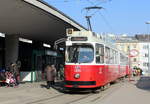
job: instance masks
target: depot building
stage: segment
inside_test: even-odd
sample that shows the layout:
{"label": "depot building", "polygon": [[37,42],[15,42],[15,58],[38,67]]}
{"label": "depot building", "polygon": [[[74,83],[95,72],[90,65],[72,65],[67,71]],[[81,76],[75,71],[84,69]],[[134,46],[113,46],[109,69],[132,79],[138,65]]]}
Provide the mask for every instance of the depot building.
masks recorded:
{"label": "depot building", "polygon": [[16,62],[17,60],[21,61],[21,67],[20,72],[22,81],[38,81],[42,80],[42,73],[46,64],[51,62],[55,63],[58,68],[60,64],[63,64],[64,60],[63,55],[64,57],[64,42],[66,38],[66,29],[68,28],[72,28],[75,30],[86,30],[85,28],[69,17],[55,8],[49,5],[41,0],[1,0],[0,3],[0,33],[1,31],[0,38],[0,71],[5,70],[7,69],[10,64]]}

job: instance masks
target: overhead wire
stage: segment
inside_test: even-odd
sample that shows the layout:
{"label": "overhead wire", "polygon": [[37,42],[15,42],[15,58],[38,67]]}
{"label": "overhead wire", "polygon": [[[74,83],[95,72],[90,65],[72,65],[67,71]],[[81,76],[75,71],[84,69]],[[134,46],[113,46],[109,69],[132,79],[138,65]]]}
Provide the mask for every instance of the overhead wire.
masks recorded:
{"label": "overhead wire", "polygon": [[89,0],[85,0],[88,2],[93,5],[96,5],[94,3]]}
{"label": "overhead wire", "polygon": [[[91,15],[89,16],[94,16],[98,11],[99,14],[102,18],[106,25],[107,26],[109,26],[107,27],[111,30],[110,31],[114,32],[113,28],[112,27],[105,17],[100,11],[101,10],[96,10],[95,12],[90,14],[90,11],[89,13],[90,10],[87,10],[85,14],[86,16]],[[98,6],[103,3],[105,3],[109,1],[110,1],[112,0],[77,0],[80,1],[80,2],[82,1],[86,2],[85,1],[91,4],[91,5]],[[76,0],[68,0],[58,1],[56,0],[51,3],[66,3],[78,1]],[[85,11],[85,9],[86,8],[82,9],[81,14],[84,9]],[[93,3],[93,1],[94,1],[94,2]],[[106,11],[106,10],[105,9],[105,11]]]}
{"label": "overhead wire", "polygon": [[[103,3],[105,3],[112,0],[93,0],[91,1],[91,0],[85,0],[91,4],[95,6],[97,6]],[[94,1],[94,2],[93,1]]]}
{"label": "overhead wire", "polygon": [[[107,20],[103,14],[98,10],[93,13],[89,15],[92,16],[93,16],[98,12],[101,17],[106,25],[109,29],[110,31],[114,33],[114,30],[111,25]],[[112,1],[110,0],[99,0],[102,1],[96,4],[92,3],[93,4],[96,6],[101,5],[99,4],[106,3],[108,1]],[[107,12],[105,8],[104,10]],[[86,0],[89,1],[91,0]],[[86,13],[86,15],[87,15],[87,14]]]}
{"label": "overhead wire", "polygon": [[102,18],[105,23],[108,27],[112,33],[114,33],[114,29],[112,27],[103,14],[99,11],[99,14]]}
{"label": "overhead wire", "polygon": [[47,0],[51,3],[65,3],[74,2],[74,0],[68,1],[70,0],[60,0],[62,1],[58,0]]}
{"label": "overhead wire", "polygon": [[98,6],[103,3],[107,3],[106,2],[111,0],[99,0],[102,1],[94,5]]}
{"label": "overhead wire", "polygon": [[67,3],[72,2],[81,1],[85,2],[85,1],[95,6],[97,6],[103,3],[107,3],[105,2],[110,1],[112,0],[48,0],[49,2],[54,3]]}

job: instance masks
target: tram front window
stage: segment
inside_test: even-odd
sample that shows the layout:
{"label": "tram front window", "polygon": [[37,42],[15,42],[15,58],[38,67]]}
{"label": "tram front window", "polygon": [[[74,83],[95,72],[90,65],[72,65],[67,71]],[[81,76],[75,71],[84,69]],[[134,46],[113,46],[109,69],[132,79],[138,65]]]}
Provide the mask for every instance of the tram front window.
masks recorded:
{"label": "tram front window", "polygon": [[89,63],[93,61],[94,57],[94,49],[91,47],[93,46],[87,45],[82,46],[78,45],[74,45],[67,48],[66,58],[66,62],[71,63]]}

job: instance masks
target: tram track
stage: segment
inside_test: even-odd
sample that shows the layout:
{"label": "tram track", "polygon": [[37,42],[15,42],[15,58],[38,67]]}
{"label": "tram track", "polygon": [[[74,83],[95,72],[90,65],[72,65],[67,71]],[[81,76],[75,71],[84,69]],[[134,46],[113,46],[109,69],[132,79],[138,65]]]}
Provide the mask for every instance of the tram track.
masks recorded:
{"label": "tram track", "polygon": [[[51,102],[53,100],[58,101],[58,99],[61,99],[62,100],[61,96],[62,97],[66,97],[74,100],[70,100],[64,103],[62,101],[62,104],[71,104],[86,98],[92,96],[93,95],[91,92],[90,94],[84,95],[80,95],[76,94],[74,95],[66,94],[62,94],[51,97],[46,98],[42,99],[36,100],[35,101],[26,103],[27,104],[48,104],[44,102]],[[58,102],[58,104],[59,104],[59,103]]]}
{"label": "tram track", "polygon": [[119,89],[124,85],[124,81],[123,83],[118,83],[117,85],[111,86],[112,87],[104,91],[102,91],[100,96],[98,96],[88,102],[97,102],[98,100],[102,100],[106,98],[108,97],[106,96],[109,96],[115,92]]}
{"label": "tram track", "polygon": [[91,104],[96,103],[96,102],[104,99],[108,97],[106,96],[109,96],[114,92],[116,91],[123,86],[124,83],[118,83],[116,86],[116,84],[112,86],[108,89],[104,91],[100,91],[100,93],[96,94],[91,94],[93,95],[92,98],[90,94],[90,96],[86,96],[83,98],[78,100],[78,99],[73,101],[69,103],[66,104],[81,104],[79,103],[84,104]]}
{"label": "tram track", "polygon": [[79,101],[88,97],[92,96],[94,94],[89,94],[85,96],[74,100],[66,103],[67,104],[71,104]]}
{"label": "tram track", "polygon": [[35,104],[45,101],[53,99],[64,95],[66,94],[60,94],[55,96],[54,96],[42,99],[36,100],[35,101],[26,103],[27,104]]}
{"label": "tram track", "polygon": [[27,104],[55,104],[53,103],[62,104],[76,104],[83,103],[81,104],[92,103],[96,103],[97,101],[105,99],[106,97],[111,95],[114,92],[123,86],[124,83],[118,83],[112,86],[108,89],[104,91],[100,91],[100,93],[92,94],[94,93],[89,93],[85,95],[81,94],[65,94],[65,93],[57,95],[54,96],[41,99],[26,103]]}

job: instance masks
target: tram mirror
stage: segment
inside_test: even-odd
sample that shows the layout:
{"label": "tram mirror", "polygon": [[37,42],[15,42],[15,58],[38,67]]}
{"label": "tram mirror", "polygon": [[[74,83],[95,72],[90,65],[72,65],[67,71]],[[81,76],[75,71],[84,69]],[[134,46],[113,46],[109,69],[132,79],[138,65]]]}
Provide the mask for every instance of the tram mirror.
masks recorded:
{"label": "tram mirror", "polygon": [[73,34],[73,29],[72,28],[68,28],[67,30],[66,28],[66,32],[68,36],[72,34]]}

